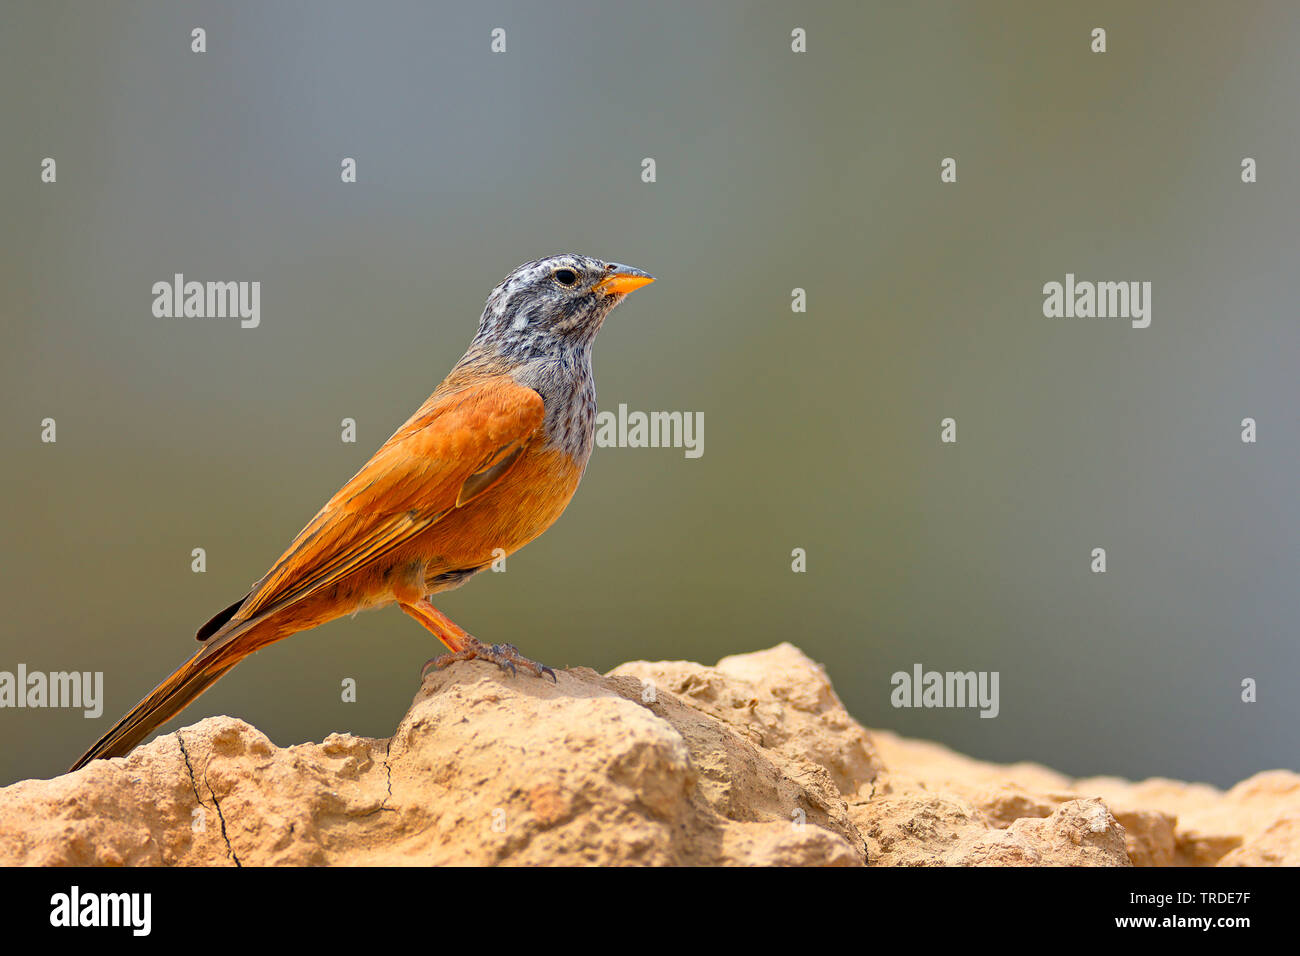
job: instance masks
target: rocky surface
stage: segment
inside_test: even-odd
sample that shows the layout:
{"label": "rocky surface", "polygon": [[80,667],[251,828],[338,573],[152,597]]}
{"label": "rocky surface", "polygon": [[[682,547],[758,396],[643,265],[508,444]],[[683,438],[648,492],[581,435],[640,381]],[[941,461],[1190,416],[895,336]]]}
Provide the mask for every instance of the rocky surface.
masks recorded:
{"label": "rocky surface", "polygon": [[1071,779],[1034,764],[984,764],[932,744],[865,730],[846,713],[821,668],[788,643],[766,651],[726,658],[713,667],[684,662],[628,663],[603,676],[584,668],[560,672],[556,684],[472,661],[429,675],[390,741],[334,734],[322,742],[279,748],[257,729],[231,717],[210,718],[156,740],[126,758],[103,761],[50,781],[28,780],[0,789],[0,864],[181,865],[379,864],[1088,865],[1300,865],[1300,775],[1286,771],[1263,772],[1228,791],[1170,780]]}

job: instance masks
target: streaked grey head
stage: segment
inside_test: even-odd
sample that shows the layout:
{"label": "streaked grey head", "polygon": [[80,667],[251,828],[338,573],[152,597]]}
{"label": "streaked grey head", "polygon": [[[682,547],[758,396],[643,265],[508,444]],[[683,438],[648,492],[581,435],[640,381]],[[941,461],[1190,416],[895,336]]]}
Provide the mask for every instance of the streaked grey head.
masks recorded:
{"label": "streaked grey head", "polygon": [[471,345],[443,385],[452,387],[479,374],[508,374],[517,382],[538,392],[545,404],[544,428],[549,442],[569,454],[584,469],[593,447],[596,406],[590,347],[606,316],[629,292],[653,281],[653,277],[633,267],[570,253],[539,259],[517,268],[491,292]]}
{"label": "streaked grey head", "polygon": [[609,312],[632,290],[653,281],[653,277],[633,267],[575,254],[562,254],[527,262],[513,271],[490,293],[473,344],[509,359],[522,361],[588,348]]}

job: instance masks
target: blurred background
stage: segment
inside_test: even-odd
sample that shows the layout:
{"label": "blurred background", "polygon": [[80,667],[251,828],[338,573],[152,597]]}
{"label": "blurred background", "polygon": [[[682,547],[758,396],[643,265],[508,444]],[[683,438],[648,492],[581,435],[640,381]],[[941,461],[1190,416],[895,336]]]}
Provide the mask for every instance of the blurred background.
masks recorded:
{"label": "blurred background", "polygon": [[[488,291],[521,261],[569,250],[635,264],[660,278],[612,315],[594,349],[600,408],[704,412],[704,456],[688,460],[680,449],[598,448],[570,510],[545,536],[439,604],[483,640],[511,642],[553,666],[719,657],[791,641],[824,665],[856,718],[995,761],[1036,760],[1071,774],[1161,775],[1228,785],[1260,769],[1297,766],[1298,452],[1296,271],[1300,198],[1300,9],[1293,4],[780,3],[73,3],[9,1],[0,38],[0,203],[7,226],[0,240],[1,669],[104,671],[106,703],[99,721],[68,710],[0,710],[0,783],[58,773],[194,648],[195,628],[250,587],[319,507],[432,390],[468,344]],[[435,641],[395,608],[299,634],[248,659],[167,728],[223,712],[247,719],[283,746],[341,731],[387,737],[409,704]],[[1000,672],[1001,714],[892,708],[890,674],[924,668]],[[1043,283],[1078,278],[1152,282],[1153,322],[1043,318]],[[197,281],[262,281],[261,321],[154,318],[151,286],[180,272]],[[939,443],[940,419],[957,419],[958,444]],[[1092,548],[1107,548],[1108,573],[1090,573]],[[1109,52],[1090,53],[1090,30],[1105,27]],[[1259,420],[1258,444],[1240,442],[1245,416]],[[1240,182],[1244,156],[1258,160],[1259,183]],[[357,159],[358,183],[340,183],[342,158]],[[957,183],[939,182],[942,158],[957,159]],[[1259,680],[1259,702],[1241,702],[1242,679]],[[57,159],[57,184],[40,182],[42,158]],[[790,52],[792,28],[807,29],[807,53]],[[40,442],[43,418],[57,419],[57,444]],[[807,289],[807,313],[791,313],[792,288]],[[207,30],[207,53],[190,52],[192,28]],[[791,549],[807,549],[807,573],[791,572]],[[191,572],[193,548],[207,549],[207,573]],[[506,53],[489,52],[494,27],[506,29]],[[657,182],[641,182],[642,158],[656,159]],[[358,681],[357,703],[339,700],[346,677]],[[359,423],[355,445],[339,440],[347,417]]]}

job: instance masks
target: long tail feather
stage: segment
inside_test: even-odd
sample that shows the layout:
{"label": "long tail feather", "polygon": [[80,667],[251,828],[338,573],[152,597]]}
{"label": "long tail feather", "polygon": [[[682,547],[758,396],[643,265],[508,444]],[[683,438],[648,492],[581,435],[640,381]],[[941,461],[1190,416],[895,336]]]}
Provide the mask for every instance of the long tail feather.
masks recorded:
{"label": "long tail feather", "polygon": [[176,715],[199,696],[244,657],[266,643],[252,640],[253,635],[246,632],[238,635],[233,633],[210,642],[162,682],[113,726],[84,754],[72,766],[69,772],[78,770],[94,759],[125,756],[155,729]]}

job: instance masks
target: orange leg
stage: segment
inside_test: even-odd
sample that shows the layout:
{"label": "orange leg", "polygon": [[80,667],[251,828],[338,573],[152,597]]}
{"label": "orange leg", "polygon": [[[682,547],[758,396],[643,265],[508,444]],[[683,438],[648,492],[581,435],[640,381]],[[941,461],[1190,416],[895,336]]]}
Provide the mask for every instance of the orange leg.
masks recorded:
{"label": "orange leg", "polygon": [[464,651],[467,640],[473,640],[469,634],[434,606],[426,599],[422,599],[412,604],[401,603],[400,606],[403,611],[418,621],[438,638],[452,654]]}
{"label": "orange leg", "polygon": [[555,673],[551,668],[525,657],[511,644],[486,645],[468,633],[425,599],[411,603],[399,602],[401,609],[431,631],[450,652],[426,662],[421,674],[422,680],[430,668],[442,669],[455,662],[478,658],[491,661],[515,674],[517,665],[530,670],[537,676],[550,675],[553,681],[557,680]]}

